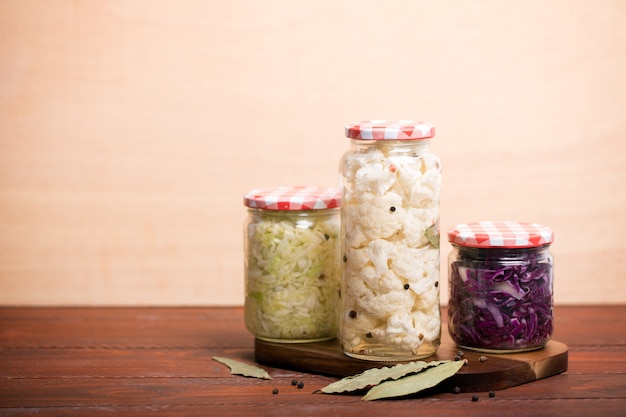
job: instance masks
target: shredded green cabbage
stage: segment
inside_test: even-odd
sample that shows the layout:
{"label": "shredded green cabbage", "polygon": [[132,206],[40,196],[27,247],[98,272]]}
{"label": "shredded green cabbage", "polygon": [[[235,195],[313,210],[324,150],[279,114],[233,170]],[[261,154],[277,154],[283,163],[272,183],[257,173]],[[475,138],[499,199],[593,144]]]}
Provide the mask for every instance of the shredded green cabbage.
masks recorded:
{"label": "shredded green cabbage", "polygon": [[247,238],[245,319],[247,328],[259,338],[278,340],[301,340],[324,339],[335,337],[337,332],[341,268],[339,243],[340,227],[338,216],[324,216],[312,215],[297,220],[279,215],[266,215],[261,221],[251,222],[248,226]]}

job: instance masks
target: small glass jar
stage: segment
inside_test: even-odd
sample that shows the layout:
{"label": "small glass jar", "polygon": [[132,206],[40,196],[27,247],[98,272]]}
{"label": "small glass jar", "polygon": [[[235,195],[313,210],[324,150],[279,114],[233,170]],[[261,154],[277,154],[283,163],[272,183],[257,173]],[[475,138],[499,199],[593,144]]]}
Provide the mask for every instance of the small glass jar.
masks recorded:
{"label": "small glass jar", "polygon": [[553,241],[553,232],[547,227],[537,224],[510,222],[478,222],[457,225],[448,231],[448,238],[452,245],[452,251],[449,256],[449,284],[448,329],[453,341],[461,347],[482,352],[501,353],[521,352],[542,348],[553,335],[553,258],[548,249]]}
{"label": "small glass jar", "polygon": [[435,135],[432,124],[407,121],[390,122],[377,120],[348,125],[345,131],[351,146],[343,156],[340,169],[342,200],[342,243],[343,247],[342,304],[340,320],[340,338],[343,351],[347,356],[374,361],[399,361],[419,359],[433,355],[440,345],[441,328],[439,282],[440,253],[439,248],[439,201],[441,182],[440,159],[429,149],[429,139]]}
{"label": "small glass jar", "polygon": [[340,252],[340,194],[338,189],[323,187],[278,187],[251,190],[244,196],[244,203],[248,208],[244,237],[245,261],[245,323],[248,330],[258,338],[266,341],[292,343],[327,340],[337,337],[341,271]]}

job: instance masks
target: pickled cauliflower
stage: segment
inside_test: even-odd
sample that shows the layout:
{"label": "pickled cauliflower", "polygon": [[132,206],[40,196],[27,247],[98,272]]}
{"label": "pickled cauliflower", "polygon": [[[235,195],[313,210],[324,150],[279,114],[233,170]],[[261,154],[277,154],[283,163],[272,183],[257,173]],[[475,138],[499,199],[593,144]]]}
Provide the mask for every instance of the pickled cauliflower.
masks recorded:
{"label": "pickled cauliflower", "polygon": [[342,291],[341,343],[345,352],[357,355],[376,355],[387,347],[419,357],[423,345],[436,348],[439,343],[441,327],[439,307],[439,199],[441,180],[440,162],[437,156],[427,151],[414,153],[414,145],[400,152],[384,141],[373,141],[364,151],[345,154],[342,175],[342,212],[344,277]]}

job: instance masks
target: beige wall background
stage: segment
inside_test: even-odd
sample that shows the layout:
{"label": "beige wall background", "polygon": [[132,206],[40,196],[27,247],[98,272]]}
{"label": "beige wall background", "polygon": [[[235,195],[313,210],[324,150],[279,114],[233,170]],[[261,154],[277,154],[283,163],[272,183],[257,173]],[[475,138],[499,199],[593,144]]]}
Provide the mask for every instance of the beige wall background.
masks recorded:
{"label": "beige wall background", "polygon": [[[432,146],[443,159],[442,232],[459,222],[500,219],[540,222],[554,228],[556,239],[552,251],[556,259],[555,303],[626,303],[626,159],[626,4],[623,0],[431,1],[385,0],[251,1],[137,0],[0,0],[0,305],[239,305],[243,304],[242,225],[245,214],[241,196],[253,187],[289,184],[336,185],[338,161],[349,145],[342,128],[349,122],[374,118],[406,118],[433,122],[438,130]],[[442,279],[442,303],[447,299],[446,279]],[[442,260],[446,259],[451,246],[442,245]]]}

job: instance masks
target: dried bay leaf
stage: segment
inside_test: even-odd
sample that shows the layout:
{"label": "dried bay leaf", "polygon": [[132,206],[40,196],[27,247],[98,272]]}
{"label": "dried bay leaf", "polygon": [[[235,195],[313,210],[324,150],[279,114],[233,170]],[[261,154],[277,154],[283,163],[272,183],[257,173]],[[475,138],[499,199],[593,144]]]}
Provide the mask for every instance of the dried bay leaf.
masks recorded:
{"label": "dried bay leaf", "polygon": [[373,387],[361,400],[367,401],[388,398],[399,397],[417,393],[423,390],[434,387],[446,379],[457,373],[464,363],[463,361],[447,361],[437,366],[429,368],[419,373],[396,380],[387,381]]}
{"label": "dried bay leaf", "polygon": [[440,247],[440,227],[439,222],[438,220],[435,224],[427,228],[424,235],[427,239],[433,246],[433,247],[438,248]]}
{"label": "dried bay leaf", "polygon": [[214,356],[213,359],[229,367],[231,371],[231,374],[234,374],[263,379],[272,379],[268,373],[264,369],[231,359],[222,357]]}
{"label": "dried bay leaf", "polygon": [[357,375],[347,377],[332,383],[320,390],[325,393],[339,393],[356,391],[371,386],[377,385],[382,382],[388,380],[396,380],[410,374],[414,374],[419,372],[426,368],[436,366],[449,361],[434,361],[430,362],[416,361],[400,364],[391,367],[375,368],[369,369]]}

